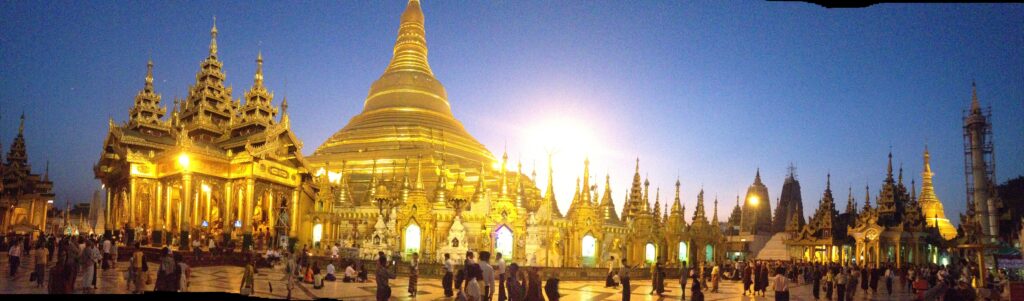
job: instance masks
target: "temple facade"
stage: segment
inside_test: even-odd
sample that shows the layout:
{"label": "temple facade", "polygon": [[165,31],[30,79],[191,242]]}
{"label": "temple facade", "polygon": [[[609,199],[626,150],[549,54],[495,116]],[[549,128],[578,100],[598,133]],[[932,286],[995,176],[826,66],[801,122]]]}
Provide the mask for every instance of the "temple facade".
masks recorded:
{"label": "temple facade", "polygon": [[[47,211],[52,204],[55,196],[53,192],[53,183],[49,178],[49,166],[48,162],[43,176],[33,172],[28,158],[24,134],[25,122],[25,115],[22,113],[17,135],[12,143],[6,157],[6,161],[0,163],[0,175],[2,179],[0,183],[0,230],[4,233],[12,232],[20,234],[38,234],[46,230],[47,218]],[[2,154],[2,146],[0,146],[0,154]]]}
{"label": "temple facade", "polygon": [[314,205],[315,193],[307,162],[301,153],[302,145],[290,128],[286,99],[273,106],[274,94],[265,87],[261,54],[255,58],[256,69],[252,85],[239,100],[232,97],[233,88],[224,86],[226,75],[218,58],[217,27],[213,25],[208,56],[203,60],[185,99],[175,99],[171,110],[161,103],[162,97],[154,91],[153,62],[148,62],[144,85],[135,96],[126,122],[116,123],[111,119],[100,157],[94,168],[95,177],[105,186],[104,225],[106,230],[124,230],[129,242],[144,234],[156,246],[169,244],[176,239],[183,246],[191,239],[209,235],[225,239],[236,239],[250,247],[256,237],[261,243],[278,242],[280,237],[308,237],[310,232],[299,220],[298,213]]}
{"label": "temple facade", "polygon": [[703,195],[698,195],[698,209],[691,224],[687,223],[677,188],[671,212],[656,190],[652,208],[648,181],[641,182],[639,160],[621,212],[615,209],[612,186],[607,174],[602,188],[589,171],[589,160],[583,159],[582,171],[568,209],[564,215],[558,207],[551,176],[554,172],[549,165],[546,190],[539,189],[535,170],[527,174],[518,163],[513,166],[505,153],[498,159],[471,135],[454,116],[444,87],[433,73],[428,62],[424,16],[418,0],[409,1],[401,17],[392,59],[378,80],[371,85],[362,112],[320,146],[308,159],[318,192],[317,206],[301,216],[323,232],[308,243],[356,246],[363,257],[370,257],[381,251],[407,256],[415,251],[428,261],[440,260],[445,252],[460,260],[467,250],[499,252],[517,262],[538,266],[569,267],[598,266],[613,257],[634,263],[651,262],[662,256],[666,262],[718,260],[717,239],[722,234],[706,220],[703,210]]}
{"label": "temple facade", "polygon": [[179,247],[200,236],[240,242],[243,247],[275,247],[287,242],[320,248],[336,245],[365,259],[382,252],[405,257],[417,251],[426,262],[439,261],[446,252],[458,261],[469,250],[498,252],[524,265],[562,267],[595,267],[612,258],[625,258],[633,264],[664,259],[668,264],[722,260],[717,213],[708,222],[702,192],[697,194],[697,209],[688,220],[677,181],[673,205],[661,200],[658,187],[651,201],[649,181],[641,182],[639,159],[620,211],[616,209],[609,174],[602,185],[591,173],[585,157],[573,198],[564,215],[556,200],[549,157],[547,189],[540,189],[535,170],[527,173],[504,153],[499,158],[477,141],[454,116],[445,89],[428,64],[424,16],[418,0],[410,0],[402,13],[392,58],[380,78],[370,86],[363,110],[307,157],[302,155],[302,143],[290,129],[286,98],[274,104],[274,94],[265,87],[262,55],[258,54],[252,85],[241,98],[234,99],[218,56],[216,25],[212,29],[209,50],[185,99],[175,99],[171,108],[161,103],[162,97],[154,91],[153,62],[148,63],[144,84],[134,98],[127,121],[118,124],[111,120],[100,157],[93,171],[104,186],[103,207],[104,230],[125,232],[129,242],[144,236],[154,247],[178,242]]}

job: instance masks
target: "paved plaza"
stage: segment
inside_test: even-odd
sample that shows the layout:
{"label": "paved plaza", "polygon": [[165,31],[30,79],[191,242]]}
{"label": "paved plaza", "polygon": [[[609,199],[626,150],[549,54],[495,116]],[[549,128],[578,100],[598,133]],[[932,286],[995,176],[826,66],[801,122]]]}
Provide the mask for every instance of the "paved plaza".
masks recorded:
{"label": "paved plaza", "polygon": [[[244,268],[235,266],[194,267],[189,291],[198,292],[238,292]],[[300,284],[291,296],[295,299],[309,300],[323,298],[350,300],[374,300],[375,285],[372,280],[366,283],[325,282],[324,289],[314,289],[308,284]],[[560,283],[561,300],[621,300],[621,290],[614,288],[605,288],[603,281],[564,281]],[[4,272],[0,277],[0,294],[46,294],[46,287],[37,288],[34,282],[30,283],[28,280],[31,269],[28,258],[24,258],[20,269],[13,279],[7,276],[8,267],[6,254],[1,254],[0,265]],[[418,296],[414,298],[409,297],[407,291],[407,278],[401,277],[392,281],[393,300],[452,300],[444,297],[440,279],[420,277],[418,288]],[[283,269],[278,267],[274,269],[261,269],[256,277],[255,296],[282,299],[286,297]],[[127,262],[119,262],[116,268],[101,272],[97,293],[128,294],[128,287],[123,275],[127,269]],[[676,281],[666,281],[668,292],[662,297],[647,294],[652,290],[650,280],[638,279],[633,281],[632,300],[680,300],[680,287]],[[750,297],[741,295],[742,286],[739,282],[723,281],[719,293],[705,292],[705,300],[775,300],[770,287],[766,297]],[[880,287],[880,293],[872,298],[866,298],[861,290],[854,300],[912,300],[912,296],[904,290],[896,288],[893,296],[883,295],[884,287]],[[810,286],[803,283],[791,286],[791,300],[813,300]],[[151,263],[151,276],[155,277],[155,263]],[[80,289],[75,293],[81,293]]]}

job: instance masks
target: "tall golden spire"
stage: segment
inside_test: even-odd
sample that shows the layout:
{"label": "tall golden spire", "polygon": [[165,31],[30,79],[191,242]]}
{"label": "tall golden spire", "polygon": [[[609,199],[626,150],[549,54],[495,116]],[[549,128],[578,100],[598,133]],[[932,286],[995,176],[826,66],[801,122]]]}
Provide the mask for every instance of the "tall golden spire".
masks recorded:
{"label": "tall golden spire", "polygon": [[974,113],[980,114],[981,109],[980,108],[980,103],[978,99],[976,89],[976,85],[974,81],[972,81],[972,93],[971,112],[972,114],[976,114]]}
{"label": "tall golden spire", "polygon": [[420,2],[416,0],[410,0],[405,10],[401,16],[399,30],[393,50],[393,56],[383,75],[372,86],[364,107],[364,112],[391,107],[415,107],[434,111],[447,115],[452,115],[444,87],[437,80],[432,73],[427,59],[428,53],[424,23],[424,15],[420,6]]}
{"label": "tall golden spire", "polygon": [[262,53],[260,50],[258,53],[257,61],[256,59],[257,64],[257,68],[254,77],[254,87],[263,87],[263,64]]}
{"label": "tall golden spire", "polygon": [[216,18],[214,15],[213,20],[213,25],[211,29],[211,42],[209,48],[209,52],[211,57],[216,57],[217,55],[217,44],[216,39],[218,31],[216,27]]}
{"label": "tall golden spire", "polygon": [[922,175],[922,188],[920,194],[919,203],[928,226],[933,226],[937,227],[942,237],[946,239],[953,239],[957,234],[956,230],[945,216],[943,206],[941,202],[934,191],[933,182],[934,173],[932,173],[930,165],[930,154],[926,145],[923,156],[924,164]]}

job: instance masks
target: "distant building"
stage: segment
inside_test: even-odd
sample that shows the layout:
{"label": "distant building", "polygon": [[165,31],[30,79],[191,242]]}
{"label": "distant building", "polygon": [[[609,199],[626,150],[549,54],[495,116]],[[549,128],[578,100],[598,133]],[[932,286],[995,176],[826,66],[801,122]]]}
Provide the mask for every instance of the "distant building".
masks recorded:
{"label": "distant building", "polygon": [[22,113],[18,132],[7,154],[6,161],[0,165],[0,174],[2,178],[0,185],[0,231],[24,234],[40,233],[46,229],[46,213],[55,196],[52,190],[54,184],[49,180],[48,169],[48,163],[44,175],[33,174],[29,162],[24,134],[25,120],[25,115]]}

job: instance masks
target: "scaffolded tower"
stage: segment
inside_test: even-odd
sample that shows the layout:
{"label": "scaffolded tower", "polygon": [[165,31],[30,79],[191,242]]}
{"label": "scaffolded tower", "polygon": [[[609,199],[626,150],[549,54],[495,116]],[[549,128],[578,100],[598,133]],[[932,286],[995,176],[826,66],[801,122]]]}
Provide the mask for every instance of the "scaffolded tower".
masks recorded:
{"label": "scaffolded tower", "polygon": [[977,95],[976,86],[972,82],[972,99],[970,109],[963,112],[964,130],[965,177],[967,206],[973,206],[977,220],[982,228],[982,233],[986,236],[993,236],[998,235],[998,211],[999,203],[995,193],[995,162],[991,123],[991,107],[981,108]]}

